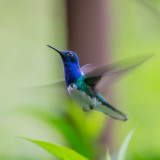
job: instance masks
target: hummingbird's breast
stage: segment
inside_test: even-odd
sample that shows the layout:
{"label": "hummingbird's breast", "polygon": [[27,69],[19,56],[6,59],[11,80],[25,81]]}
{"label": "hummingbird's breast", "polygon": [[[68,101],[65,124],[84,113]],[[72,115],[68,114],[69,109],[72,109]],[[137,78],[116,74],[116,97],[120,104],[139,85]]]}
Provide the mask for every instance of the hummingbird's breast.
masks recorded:
{"label": "hummingbird's breast", "polygon": [[87,110],[91,109],[90,108],[90,106],[94,106],[92,107],[97,106],[95,105],[102,103],[99,101],[98,100],[94,95],[92,95],[89,94],[87,93],[91,91],[86,92],[86,90],[83,90],[83,86],[82,89],[79,89],[79,85],[78,87],[74,82],[74,84],[70,84],[67,88],[69,95],[83,108]]}
{"label": "hummingbird's breast", "polygon": [[78,66],[75,64],[70,65],[72,64],[65,64],[64,67],[64,73],[65,77],[66,85],[69,86],[69,84],[74,83],[82,76],[82,73],[79,67],[80,66]]}

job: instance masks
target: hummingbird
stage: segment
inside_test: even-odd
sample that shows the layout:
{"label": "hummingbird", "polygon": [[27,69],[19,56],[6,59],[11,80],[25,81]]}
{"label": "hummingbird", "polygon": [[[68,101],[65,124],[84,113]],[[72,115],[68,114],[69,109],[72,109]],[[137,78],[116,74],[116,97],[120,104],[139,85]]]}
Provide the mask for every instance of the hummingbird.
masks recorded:
{"label": "hummingbird", "polygon": [[67,88],[69,94],[72,98],[75,101],[82,107],[83,111],[95,110],[103,113],[115,119],[126,121],[128,120],[128,117],[122,112],[118,109],[116,108],[103,97],[100,93],[101,91],[105,89],[107,85],[123,73],[134,68],[142,63],[152,55],[150,55],[143,58],[142,58],[134,63],[124,67],[123,66],[119,68],[119,64],[123,64],[123,62],[115,63],[114,63],[110,65],[105,65],[100,67],[96,67],[91,64],[88,64],[80,68],[78,56],[72,51],[62,51],[53,47],[49,45],[46,45],[56,51],[61,57],[63,62],[64,68],[65,81]]}

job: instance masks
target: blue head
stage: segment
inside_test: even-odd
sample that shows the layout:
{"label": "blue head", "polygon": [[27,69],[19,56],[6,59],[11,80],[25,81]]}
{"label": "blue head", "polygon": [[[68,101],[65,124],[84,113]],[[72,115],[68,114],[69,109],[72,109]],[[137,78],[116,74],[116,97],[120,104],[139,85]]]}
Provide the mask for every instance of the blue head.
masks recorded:
{"label": "blue head", "polygon": [[79,66],[79,62],[78,57],[74,52],[70,51],[62,51],[55,48],[49,45],[46,45],[49,47],[53,49],[59,53],[62,59],[64,66],[65,79],[67,86],[71,83],[75,83],[82,75],[82,73]]}

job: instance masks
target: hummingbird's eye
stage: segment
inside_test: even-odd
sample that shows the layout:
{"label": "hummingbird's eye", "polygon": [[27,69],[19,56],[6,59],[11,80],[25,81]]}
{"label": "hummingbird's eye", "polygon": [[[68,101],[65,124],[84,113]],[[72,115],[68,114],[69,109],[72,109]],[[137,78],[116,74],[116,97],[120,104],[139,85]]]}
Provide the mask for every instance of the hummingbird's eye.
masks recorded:
{"label": "hummingbird's eye", "polygon": [[71,52],[67,54],[68,56],[73,57],[73,54]]}

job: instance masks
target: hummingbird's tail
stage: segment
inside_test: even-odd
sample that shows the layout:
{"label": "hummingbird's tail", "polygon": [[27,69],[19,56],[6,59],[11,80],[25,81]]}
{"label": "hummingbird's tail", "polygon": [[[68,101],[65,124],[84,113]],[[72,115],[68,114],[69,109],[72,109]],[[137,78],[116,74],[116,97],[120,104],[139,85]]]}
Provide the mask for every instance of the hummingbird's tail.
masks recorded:
{"label": "hummingbird's tail", "polygon": [[128,119],[128,117],[123,113],[116,108],[111,105],[113,104],[111,104],[104,99],[101,95],[96,95],[99,97],[97,97],[101,102],[102,103],[97,105],[94,107],[94,111],[95,110],[102,112],[107,115],[111,116],[112,118],[124,121],[127,121]]}
{"label": "hummingbird's tail", "polygon": [[106,112],[103,113],[106,114],[112,117],[112,118],[124,121],[127,121],[128,119],[128,117],[123,113],[121,111],[114,107],[109,103],[108,102],[106,106],[105,106],[106,108]]}

